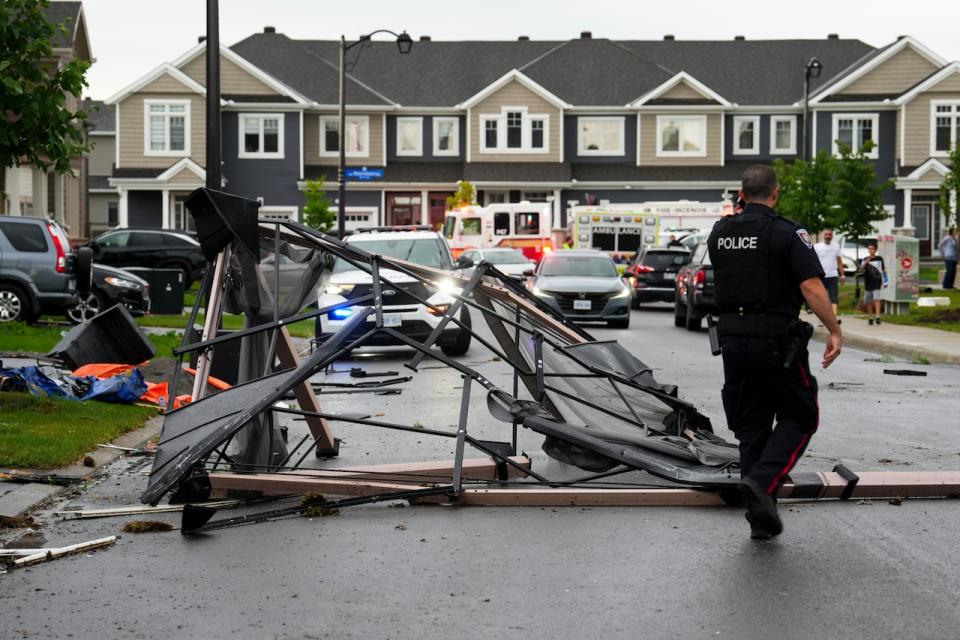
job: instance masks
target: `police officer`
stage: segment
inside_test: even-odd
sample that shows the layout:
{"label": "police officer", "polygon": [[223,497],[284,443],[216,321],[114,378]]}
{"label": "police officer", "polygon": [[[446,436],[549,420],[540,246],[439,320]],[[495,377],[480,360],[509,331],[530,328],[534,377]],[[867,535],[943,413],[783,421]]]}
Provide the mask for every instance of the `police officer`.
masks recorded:
{"label": "police officer", "polygon": [[773,209],[780,193],[775,173],[769,166],[753,165],[743,173],[740,197],[746,202],[742,212],[716,222],[707,242],[714,270],[719,316],[718,324],[725,378],[722,396],[727,421],[738,440],[747,514],[752,538],[771,538],[783,530],[776,506],[775,494],[806,448],[818,425],[817,384],[809,369],[806,343],[813,328],[799,320],[799,310],[804,299],[830,333],[821,366],[828,367],[841,351],[841,330],[822,280],[823,271],[807,231],[795,223],[777,215]]}

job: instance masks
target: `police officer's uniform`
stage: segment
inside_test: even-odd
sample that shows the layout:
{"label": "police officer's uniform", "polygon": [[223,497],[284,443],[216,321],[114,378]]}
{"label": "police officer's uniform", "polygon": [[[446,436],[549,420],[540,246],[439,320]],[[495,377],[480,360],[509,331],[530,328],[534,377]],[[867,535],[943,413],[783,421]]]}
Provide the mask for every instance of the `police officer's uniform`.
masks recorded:
{"label": "police officer's uniform", "polygon": [[795,223],[779,216],[770,208],[756,203],[748,203],[741,214],[726,217],[716,223],[708,239],[708,247],[715,274],[716,296],[720,313],[718,326],[721,344],[725,379],[722,398],[728,424],[739,441],[742,477],[751,479],[759,489],[773,496],[803,452],[818,424],[817,383],[810,373],[805,340],[788,368],[784,364],[800,323],[799,312],[803,299],[798,283],[813,277],[823,277],[823,271],[807,232]]}

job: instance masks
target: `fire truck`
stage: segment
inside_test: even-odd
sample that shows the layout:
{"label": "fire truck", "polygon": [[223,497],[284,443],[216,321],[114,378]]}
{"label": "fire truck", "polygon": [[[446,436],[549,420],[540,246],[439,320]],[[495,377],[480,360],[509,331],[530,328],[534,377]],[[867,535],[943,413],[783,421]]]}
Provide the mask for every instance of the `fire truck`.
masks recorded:
{"label": "fire truck", "polygon": [[552,220],[552,206],[548,203],[524,203],[496,204],[484,207],[473,205],[446,211],[443,231],[455,258],[468,249],[499,247],[508,247],[520,250],[527,258],[537,261],[554,249],[551,230]]}
{"label": "fire truck", "polygon": [[629,204],[573,206],[568,209],[568,219],[573,224],[572,237],[576,248],[592,248],[629,258],[644,246],[657,246],[663,244],[668,232],[675,229],[687,232],[691,229],[708,230],[722,216],[731,214],[734,208],[730,202],[707,203],[679,201]]}

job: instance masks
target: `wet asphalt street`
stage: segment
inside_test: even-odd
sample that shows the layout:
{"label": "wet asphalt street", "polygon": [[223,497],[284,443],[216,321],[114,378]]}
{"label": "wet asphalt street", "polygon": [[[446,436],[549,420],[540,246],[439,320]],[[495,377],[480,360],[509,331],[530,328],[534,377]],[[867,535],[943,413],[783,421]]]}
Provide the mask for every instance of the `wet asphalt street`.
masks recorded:
{"label": "wet asphalt street", "polygon": [[[219,531],[196,539],[175,532],[125,535],[111,548],[0,575],[0,638],[520,638],[955,638],[960,620],[960,552],[955,538],[960,527],[960,500],[908,500],[898,507],[878,499],[865,503],[782,503],[786,532],[774,542],[751,542],[741,511],[730,508],[473,508],[372,506],[346,509],[337,517],[291,519]],[[813,365],[820,384],[821,427],[799,469],[828,471],[840,460],[855,470],[960,470],[960,367],[900,364],[896,367],[927,370],[927,377],[894,377],[881,372],[892,365],[869,361],[875,355],[848,349],[826,373]],[[618,339],[655,370],[658,381],[679,383],[681,395],[699,405],[726,436],[720,400],[721,363],[709,355],[706,336],[674,328],[667,306],[634,312],[630,330],[595,329],[595,337]],[[400,396],[322,396],[329,410],[383,412],[385,418],[447,429],[455,422],[461,382],[456,374],[428,360]],[[344,442],[339,465],[438,459],[452,456],[452,441],[335,424]],[[94,508],[135,504],[146,483],[144,461],[125,460],[62,506]],[[45,525],[28,546],[68,544],[117,533],[128,518],[62,521],[44,515]],[[470,433],[481,438],[509,439],[509,427],[489,418],[480,389],[473,390]],[[476,345],[463,359],[509,388],[508,369]],[[540,451],[540,437],[522,431],[520,443],[538,470],[557,470]],[[369,371],[402,370],[407,353],[359,358]],[[179,525],[179,515],[165,514],[154,518]],[[305,427],[293,424],[291,438]]]}

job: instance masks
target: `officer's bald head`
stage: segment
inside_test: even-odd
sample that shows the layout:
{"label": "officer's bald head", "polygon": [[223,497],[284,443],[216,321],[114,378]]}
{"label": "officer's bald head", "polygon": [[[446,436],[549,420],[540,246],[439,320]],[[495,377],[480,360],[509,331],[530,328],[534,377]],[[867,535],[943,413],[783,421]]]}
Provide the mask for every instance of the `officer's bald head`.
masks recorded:
{"label": "officer's bald head", "polygon": [[741,188],[744,198],[748,202],[754,202],[766,204],[772,199],[775,203],[778,184],[776,173],[770,166],[757,164],[747,168],[742,175],[742,183]]}

